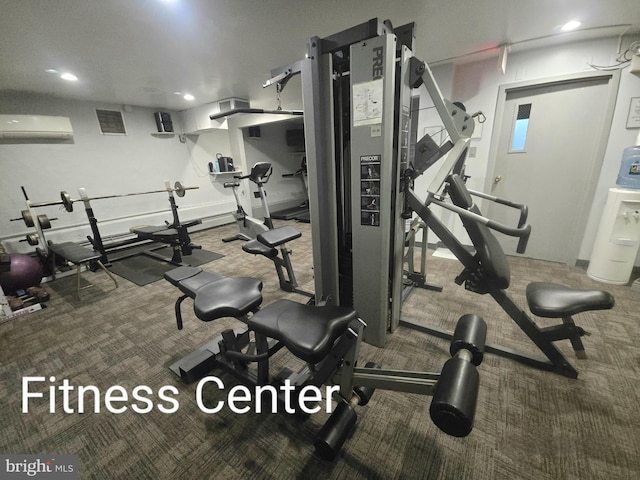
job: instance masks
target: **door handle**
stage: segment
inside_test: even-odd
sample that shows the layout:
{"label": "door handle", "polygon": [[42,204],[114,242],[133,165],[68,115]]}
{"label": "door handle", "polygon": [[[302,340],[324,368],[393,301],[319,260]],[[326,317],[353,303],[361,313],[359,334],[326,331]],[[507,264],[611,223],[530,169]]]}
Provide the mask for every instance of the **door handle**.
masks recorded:
{"label": "door handle", "polygon": [[499,175],[498,175],[494,178],[494,182],[497,183],[501,181],[502,177]]}

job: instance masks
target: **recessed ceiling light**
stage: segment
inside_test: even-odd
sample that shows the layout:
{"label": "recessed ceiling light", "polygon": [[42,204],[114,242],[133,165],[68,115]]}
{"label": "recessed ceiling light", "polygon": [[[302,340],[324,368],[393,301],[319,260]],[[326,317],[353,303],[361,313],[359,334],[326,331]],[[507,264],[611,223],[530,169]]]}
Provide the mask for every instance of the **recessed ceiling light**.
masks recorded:
{"label": "recessed ceiling light", "polygon": [[190,101],[192,101],[196,98],[193,95],[189,94],[185,94],[183,97],[184,99]]}
{"label": "recessed ceiling light", "polygon": [[77,81],[78,79],[79,78],[75,75],[71,73],[64,73],[60,75],[60,79],[61,78],[68,81]]}
{"label": "recessed ceiling light", "polygon": [[173,92],[173,94],[178,95],[182,95],[182,92],[178,91],[174,91],[176,92]]}
{"label": "recessed ceiling light", "polygon": [[562,25],[561,30],[567,32],[565,31],[569,31],[577,29],[581,24],[581,22],[574,20],[572,20]]}
{"label": "recessed ceiling light", "polygon": [[48,73],[59,73],[58,70],[54,69],[46,69],[45,72]]}

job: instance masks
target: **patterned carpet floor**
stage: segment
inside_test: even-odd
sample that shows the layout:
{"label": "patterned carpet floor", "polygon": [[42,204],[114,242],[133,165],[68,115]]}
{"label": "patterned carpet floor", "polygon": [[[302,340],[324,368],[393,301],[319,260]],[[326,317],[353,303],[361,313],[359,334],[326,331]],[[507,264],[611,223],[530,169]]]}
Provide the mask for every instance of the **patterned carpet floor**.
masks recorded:
{"label": "patterned carpet floor", "polygon": [[[0,454],[78,454],[80,461],[80,478],[111,479],[310,479],[581,479],[640,479],[640,347],[640,293],[628,287],[597,284],[580,268],[522,258],[511,258],[512,274],[511,296],[525,309],[524,287],[530,281],[552,281],[579,288],[608,290],[617,298],[613,310],[581,313],[575,321],[592,335],[584,338],[588,359],[576,360],[568,340],[558,346],[580,373],[576,380],[534,369],[495,355],[487,355],[479,369],[481,382],[474,431],[465,438],[450,437],[438,430],[429,417],[430,397],[378,390],[366,407],[359,408],[356,430],[333,462],[315,456],[312,439],[329,416],[321,411],[303,422],[293,417],[267,413],[234,414],[228,407],[215,414],[205,414],[197,404],[196,384],[185,385],[167,368],[172,362],[197,348],[226,328],[242,326],[238,321],[226,318],[207,323],[197,320],[188,301],[183,304],[184,330],[177,331],[173,306],[180,292],[163,279],[141,287],[121,278],[117,290],[104,272],[84,272],[81,280],[94,286],[83,291],[81,301],[75,297],[75,278],[70,276],[45,284],[52,296],[44,310],[0,324]],[[464,313],[479,313],[488,324],[488,341],[536,355],[535,347],[490,297],[467,292],[452,281],[462,268],[456,260],[428,256],[428,281],[445,286],[442,292],[415,290],[403,306],[403,317],[451,329]],[[234,234],[235,224],[193,234],[194,243],[225,256],[202,266],[206,270],[228,275],[254,276],[264,281],[264,305],[283,297],[304,302],[304,296],[280,291],[271,261],[243,253],[240,242],[223,243],[220,239]],[[364,344],[360,353],[361,361],[373,360],[385,367],[412,370],[439,371],[448,357],[448,342],[399,327],[383,349]],[[294,224],[304,235],[290,245],[299,285],[308,290],[314,290],[309,225]],[[111,386],[122,386],[129,396],[122,413],[112,413],[105,407],[104,396]],[[203,396],[209,406],[225,399],[235,379],[217,372],[226,389],[206,388]],[[150,412],[137,414],[131,406],[133,389],[149,386]],[[78,413],[78,386],[95,386],[101,393],[96,414],[91,392],[85,393],[85,413]],[[29,399],[28,413],[22,413],[23,378],[45,377],[28,388],[44,397]],[[158,395],[166,387],[175,387],[177,410],[164,414],[160,407],[170,408],[175,405]],[[60,389],[51,397],[49,388],[62,385],[65,378],[73,388],[66,406]],[[274,369],[290,365],[295,359],[283,350],[273,358]],[[537,318],[541,327],[551,322]]]}

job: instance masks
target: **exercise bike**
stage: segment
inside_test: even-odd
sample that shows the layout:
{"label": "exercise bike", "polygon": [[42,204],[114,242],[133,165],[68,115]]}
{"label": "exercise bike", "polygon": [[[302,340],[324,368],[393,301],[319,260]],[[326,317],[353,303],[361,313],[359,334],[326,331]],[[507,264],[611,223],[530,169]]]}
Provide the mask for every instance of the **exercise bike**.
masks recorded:
{"label": "exercise bike", "polygon": [[[264,186],[268,181],[272,171],[271,163],[267,162],[258,162],[251,169],[249,175],[239,176],[234,176],[235,182],[224,182],[224,188],[232,188],[237,207],[236,211],[232,213],[239,228],[239,233],[231,237],[222,238],[222,242],[230,242],[236,240],[248,241],[257,238],[258,235],[272,229],[273,225],[266,199],[266,194]],[[248,215],[242,206],[236,189],[240,186],[240,180],[248,179],[253,182],[258,186],[258,192],[256,193],[261,199],[265,217],[263,221]]]}

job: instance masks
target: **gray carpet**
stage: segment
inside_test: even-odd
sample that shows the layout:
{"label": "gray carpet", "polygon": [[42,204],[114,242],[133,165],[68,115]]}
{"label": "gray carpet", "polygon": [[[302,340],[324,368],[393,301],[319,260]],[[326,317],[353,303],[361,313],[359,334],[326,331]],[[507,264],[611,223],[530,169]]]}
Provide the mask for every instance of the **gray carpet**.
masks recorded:
{"label": "gray carpet", "polygon": [[[225,328],[241,325],[230,318],[207,323],[196,320],[188,300],[183,304],[184,330],[176,330],[173,308],[179,291],[163,281],[140,287],[123,279],[117,291],[103,271],[82,273],[95,287],[83,291],[82,300],[75,299],[75,277],[61,278],[47,285],[52,297],[45,310],[0,324],[0,452],[16,454],[77,454],[80,458],[80,478],[113,479],[291,479],[326,478],[349,479],[640,479],[640,347],[640,294],[626,286],[607,286],[591,281],[583,270],[558,264],[513,258],[511,295],[523,306],[526,282],[550,280],[581,288],[607,288],[617,297],[614,310],[577,315],[577,324],[593,334],[583,339],[589,359],[575,360],[568,340],[559,346],[580,372],[577,381],[540,371],[491,354],[480,367],[481,384],[474,431],[466,438],[452,438],[439,431],[429,419],[430,397],[377,390],[368,406],[359,409],[357,428],[335,461],[327,462],[316,457],[311,442],[328,415],[319,412],[305,422],[279,415],[246,413],[238,416],[225,407],[218,414],[204,414],[195,402],[195,384],[185,385],[166,368],[176,359],[200,346]],[[444,285],[444,292],[414,291],[403,307],[403,316],[452,329],[459,315],[478,312],[489,324],[488,341],[535,353],[529,341],[489,297],[472,294],[452,283],[460,268],[457,261],[428,257],[429,281]],[[153,390],[152,402],[168,405],[156,396],[162,386],[176,386],[180,409],[167,415],[154,407],[150,413],[109,413],[102,402],[100,413],[63,413],[61,393],[56,397],[57,413],[49,413],[48,399],[31,399],[29,414],[21,413],[22,377],[43,375],[47,380],[31,389],[47,394],[48,377],[56,376],[55,386],[68,378],[71,385],[96,385],[103,394],[113,385],[123,386],[127,391],[144,384]],[[203,267],[227,275],[255,276],[263,280],[265,305],[284,297],[304,302],[306,298],[279,290],[272,263],[263,257],[253,257],[241,251],[241,242],[221,243],[221,239],[235,233],[233,225],[193,234],[195,242],[226,257]],[[401,328],[391,335],[384,350],[364,345],[360,353],[361,361],[372,360],[388,368],[438,371],[449,356],[447,342]],[[313,291],[309,225],[294,224],[304,235],[290,245],[300,287]],[[206,390],[207,405],[225,399],[234,379],[218,373],[228,391]],[[291,356],[282,350],[274,358],[275,367],[291,364]],[[71,394],[71,405],[77,407],[77,393]]]}

